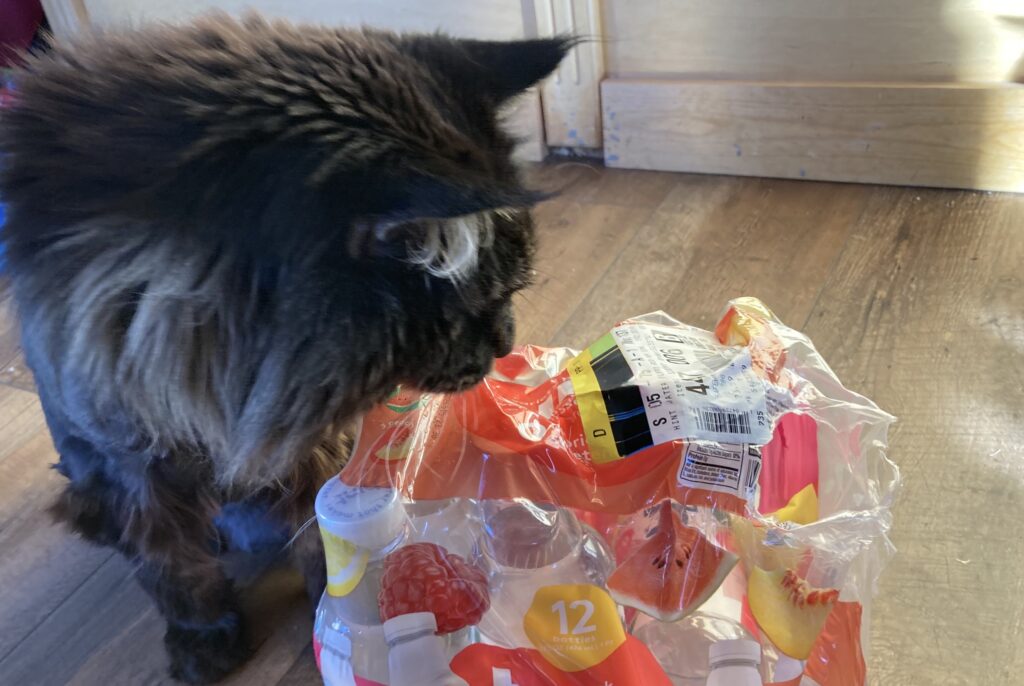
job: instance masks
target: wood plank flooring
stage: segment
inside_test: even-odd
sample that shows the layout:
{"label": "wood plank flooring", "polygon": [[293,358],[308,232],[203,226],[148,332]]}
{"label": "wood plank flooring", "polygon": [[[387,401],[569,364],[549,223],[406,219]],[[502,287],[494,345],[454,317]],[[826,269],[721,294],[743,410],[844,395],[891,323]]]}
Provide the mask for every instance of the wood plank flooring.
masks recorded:
{"label": "wood plank flooring", "polygon": [[[1018,684],[1024,669],[1024,540],[1017,526],[1024,515],[1024,196],[608,170],[577,163],[557,163],[531,170],[535,186],[562,189],[562,195],[537,209],[541,245],[536,286],[518,302],[520,341],[583,346],[621,317],[661,308],[696,326],[711,326],[730,297],[756,294],[786,322],[808,333],[845,383],[900,417],[891,437],[891,455],[902,467],[905,485],[896,509],[893,536],[899,552],[880,583],[870,647],[871,685]],[[17,349],[15,328],[0,298],[0,684],[99,685],[170,683],[165,674],[161,621],[121,558],[77,540],[49,521],[44,511],[61,480],[47,465],[55,458],[31,384]],[[244,593],[248,613],[254,617],[253,660],[228,683],[275,686],[319,684],[310,646],[310,613],[294,575],[276,570]]]}

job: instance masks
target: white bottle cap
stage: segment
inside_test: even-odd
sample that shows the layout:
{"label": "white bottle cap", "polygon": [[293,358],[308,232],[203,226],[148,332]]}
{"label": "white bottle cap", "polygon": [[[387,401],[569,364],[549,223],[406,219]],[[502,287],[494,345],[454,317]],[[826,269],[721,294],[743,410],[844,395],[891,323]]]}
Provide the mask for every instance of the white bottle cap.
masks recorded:
{"label": "white bottle cap", "polygon": [[709,665],[713,667],[717,664],[728,661],[739,661],[750,662],[756,665],[761,663],[761,647],[759,643],[745,639],[720,640],[712,644],[709,649]]}
{"label": "white bottle cap", "polygon": [[396,489],[354,487],[344,484],[337,475],[322,486],[316,497],[315,509],[319,524],[323,530],[363,548],[376,550],[384,548],[401,534],[406,517]]}
{"label": "white bottle cap", "polygon": [[383,630],[386,642],[391,643],[406,637],[421,635],[425,633],[436,634],[437,627],[435,615],[431,612],[416,612],[397,616],[388,620],[383,623]]}

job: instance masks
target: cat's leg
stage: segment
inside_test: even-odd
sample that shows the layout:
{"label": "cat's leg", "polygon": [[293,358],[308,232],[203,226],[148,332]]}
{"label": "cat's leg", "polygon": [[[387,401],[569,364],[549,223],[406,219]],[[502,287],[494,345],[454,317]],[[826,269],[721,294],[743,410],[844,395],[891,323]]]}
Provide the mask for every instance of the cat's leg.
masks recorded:
{"label": "cat's leg", "polygon": [[57,468],[71,481],[53,507],[54,513],[89,541],[118,548],[137,568],[135,576],[151,597],[168,624],[164,642],[170,659],[170,676],[187,683],[204,684],[219,680],[244,661],[248,653],[235,593],[216,555],[219,542],[210,522],[216,507],[210,487],[197,479],[193,469],[178,470],[168,458],[113,457],[99,453],[89,442],[64,435],[57,445],[62,455]]}

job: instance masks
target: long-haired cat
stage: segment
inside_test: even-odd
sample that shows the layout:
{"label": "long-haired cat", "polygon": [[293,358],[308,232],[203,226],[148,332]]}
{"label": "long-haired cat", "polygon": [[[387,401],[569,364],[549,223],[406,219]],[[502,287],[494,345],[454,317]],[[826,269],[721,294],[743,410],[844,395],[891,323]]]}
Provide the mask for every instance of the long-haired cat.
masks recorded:
{"label": "long-haired cat", "polygon": [[[400,384],[452,392],[477,383],[512,340],[511,296],[529,282],[534,235],[528,209],[539,197],[523,187],[510,159],[513,144],[495,121],[501,105],[551,72],[572,44],[564,39],[494,42],[335,29],[214,16],[185,27],[158,26],[134,32],[101,33],[28,60],[17,80],[16,100],[0,121],[0,193],[9,211],[3,239],[26,352],[68,484],[53,509],[82,536],[118,549],[139,565],[137,576],[167,620],[166,643],[173,677],[196,684],[219,679],[245,658],[237,600],[218,555],[229,547],[254,551],[279,548],[310,518],[316,489],[343,464],[345,424]],[[316,531],[304,531],[290,549],[315,596],[324,585],[323,557]]]}

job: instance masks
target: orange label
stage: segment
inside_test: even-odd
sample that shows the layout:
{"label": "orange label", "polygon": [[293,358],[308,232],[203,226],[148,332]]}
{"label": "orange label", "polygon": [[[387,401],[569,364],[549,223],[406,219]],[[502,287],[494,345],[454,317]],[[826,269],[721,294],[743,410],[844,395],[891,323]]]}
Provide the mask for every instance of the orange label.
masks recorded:
{"label": "orange label", "polygon": [[640,686],[673,686],[671,682],[646,646],[632,636],[627,636],[624,643],[603,662],[591,669],[565,673],[552,665],[537,651],[529,648],[508,649],[481,643],[472,644],[457,655],[451,663],[452,670],[470,686],[493,686],[501,675],[505,684],[510,679],[517,686]]}

